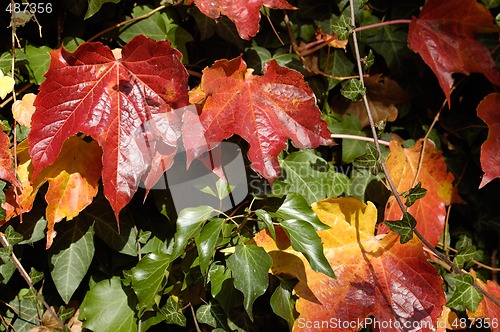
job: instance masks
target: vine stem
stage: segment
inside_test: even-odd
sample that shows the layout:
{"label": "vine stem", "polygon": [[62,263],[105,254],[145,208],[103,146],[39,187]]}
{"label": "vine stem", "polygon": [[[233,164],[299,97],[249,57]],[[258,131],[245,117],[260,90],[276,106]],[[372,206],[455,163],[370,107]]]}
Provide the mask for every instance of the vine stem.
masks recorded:
{"label": "vine stem", "polygon": [[[361,136],[356,135],[342,134],[331,134],[331,138],[349,139],[361,141],[374,142],[374,138]],[[379,138],[378,143],[387,146],[391,145],[390,144],[390,142],[384,140],[380,140]]]}
{"label": "vine stem", "polygon": [[352,30],[355,32],[372,29],[384,26],[398,24],[410,24],[411,22],[411,20],[407,19],[400,19],[396,20],[393,20],[377,23],[364,26],[355,28]]}
{"label": "vine stem", "polygon": [[[418,230],[414,227],[413,232],[425,246],[436,256],[451,267],[452,271],[459,275],[469,274],[460,269],[449,259],[428,242]],[[383,159],[381,162],[382,169],[388,184],[396,200],[399,207],[404,214],[407,210],[395,185],[394,184]],[[364,94],[363,99],[372,134],[375,147],[380,156],[381,154],[380,143],[376,131],[375,125],[366,94]],[[362,87],[365,87],[363,75],[363,70],[361,62],[361,58],[356,33],[361,30],[353,29],[352,33],[355,55],[359,78]],[[500,302],[485,290],[474,282],[473,287],[479,291],[499,307],[500,307]],[[355,19],[354,10],[354,2],[349,0],[351,15],[351,20],[354,25]],[[384,22],[386,26],[388,23]]]}

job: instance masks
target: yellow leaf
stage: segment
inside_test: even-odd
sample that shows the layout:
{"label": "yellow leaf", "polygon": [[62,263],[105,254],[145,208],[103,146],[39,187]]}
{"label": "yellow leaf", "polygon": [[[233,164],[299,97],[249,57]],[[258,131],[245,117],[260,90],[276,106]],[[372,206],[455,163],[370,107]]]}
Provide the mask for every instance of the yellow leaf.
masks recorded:
{"label": "yellow leaf", "polygon": [[32,93],[28,93],[23,96],[22,100],[18,100],[13,103],[12,110],[13,116],[16,121],[21,124],[29,128],[31,127],[31,118],[34,112],[35,112],[35,108],[33,104],[36,97],[36,95]]}
{"label": "yellow leaf", "polygon": [[15,82],[13,78],[9,76],[4,76],[4,74],[1,69],[0,72],[0,99],[4,99],[13,89],[15,84]]}

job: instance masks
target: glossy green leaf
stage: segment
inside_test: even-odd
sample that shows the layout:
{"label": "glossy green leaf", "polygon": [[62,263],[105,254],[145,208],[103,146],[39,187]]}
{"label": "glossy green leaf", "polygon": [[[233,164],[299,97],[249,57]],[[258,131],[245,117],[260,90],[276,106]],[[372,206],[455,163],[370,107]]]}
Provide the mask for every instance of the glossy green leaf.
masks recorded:
{"label": "glossy green leaf", "polygon": [[405,72],[405,57],[407,57],[409,53],[407,45],[408,35],[407,28],[394,25],[387,25],[373,30],[374,34],[366,39],[366,43],[375,52],[382,56],[391,70],[397,74]]}
{"label": "glossy green leaf", "polygon": [[202,305],[197,309],[196,314],[196,318],[199,323],[206,324],[214,328],[222,328],[227,331],[229,330],[227,323],[227,318],[222,307],[218,304],[212,303]]}
{"label": "glossy green leaf", "polygon": [[276,241],[276,233],[273,222],[271,216],[267,211],[261,209],[257,209],[259,210],[254,211],[259,220],[263,221],[265,223],[266,227],[269,231],[270,234],[272,238]]}
{"label": "glossy green leaf", "polygon": [[[326,119],[328,123],[329,130],[333,133],[338,134],[346,134],[362,136],[367,136],[362,130],[360,121],[356,116],[348,115],[339,120],[333,117],[329,117]],[[342,139],[342,162],[347,164],[353,162],[357,158],[364,155],[366,152],[366,148],[367,142],[353,139]]]}
{"label": "glossy green leaf", "polygon": [[151,310],[155,304],[159,305],[160,297],[160,292],[164,286],[169,273],[168,268],[171,261],[169,255],[155,253],[151,253],[141,259],[137,265],[131,270],[131,279],[132,287],[138,298],[138,309],[140,317],[146,310]]}
{"label": "glossy green leaf", "polygon": [[349,79],[342,84],[341,94],[346,98],[354,102],[357,102],[361,100],[366,93],[366,87],[363,86],[362,82],[358,79]]}
{"label": "glossy green leaf", "polygon": [[37,307],[36,301],[32,301],[24,297],[29,293],[29,289],[21,289],[19,293],[9,304],[14,310],[17,315],[16,317],[13,317],[12,312],[9,313],[6,318],[12,318],[12,321],[9,320],[13,330],[16,331],[28,331],[29,329],[39,325],[38,313],[44,310],[40,303]]}
{"label": "glossy green leaf", "polygon": [[24,51],[29,63],[28,67],[30,75],[30,82],[39,85],[45,80],[44,74],[47,72],[50,62],[50,57],[49,52],[53,50],[46,46],[36,47],[31,45],[27,45]]}
{"label": "glossy green leaf", "polygon": [[54,283],[59,294],[65,303],[67,304],[85,276],[91,264],[95,251],[93,238],[94,234],[94,227],[90,224],[78,219],[77,220],[66,223],[70,227],[63,232],[59,231],[57,239],[54,243],[49,252],[49,259],[51,264],[51,268],[50,272]]}
{"label": "glossy green leaf", "polygon": [[199,256],[200,263],[200,268],[203,274],[206,274],[211,260],[212,260],[215,253],[215,248],[220,235],[224,219],[218,218],[214,218],[204,225],[199,235],[195,239]]}
{"label": "glossy green leaf", "polygon": [[409,241],[413,238],[413,230],[415,227],[417,222],[413,216],[407,212],[404,212],[401,220],[393,221],[385,221],[385,223],[390,230],[400,235],[400,243],[403,244]]}
{"label": "glossy green leaf", "polygon": [[86,14],[84,19],[87,19],[91,17],[96,13],[98,12],[101,7],[104,3],[118,3],[122,0],[88,0],[88,5]]}
{"label": "glossy green leaf", "polygon": [[473,287],[474,281],[473,277],[467,274],[455,276],[453,279],[455,287],[455,290],[452,296],[447,303],[447,306],[462,311],[464,307],[471,311],[471,312],[475,312],[479,304],[483,298],[481,292]]}
{"label": "glossy green leaf", "polygon": [[244,307],[252,321],[253,317],[252,309],[255,299],[262,295],[267,289],[269,281],[268,272],[272,265],[272,259],[263,248],[251,244],[249,245],[240,245],[236,246],[235,253],[227,259],[227,266],[233,273],[235,288],[241,291],[244,296]]}
{"label": "glossy green leaf", "polygon": [[40,281],[44,278],[44,273],[40,271],[38,271],[32,267],[29,273],[29,276],[31,280],[31,283],[34,285]]}
{"label": "glossy green leaf", "polygon": [[202,226],[205,221],[208,220],[214,211],[213,207],[207,206],[197,206],[199,207],[184,208],[179,214],[177,220],[177,228],[175,236],[175,241],[172,256],[173,260],[174,259],[180,256],[183,252],[189,240],[194,237],[199,230]]}
{"label": "glossy green leaf", "polygon": [[79,318],[83,323],[83,327],[91,330],[95,332],[106,332],[110,331],[119,332],[137,332],[137,323],[134,310],[129,306],[131,295],[126,293],[118,277],[113,277],[110,279],[103,280],[93,285],[87,293],[83,301],[80,306],[80,313]]}
{"label": "glossy green leaf", "polygon": [[271,307],[276,314],[287,321],[289,329],[291,330],[293,326],[295,319],[293,314],[295,306],[295,301],[291,299],[292,293],[291,289],[283,282],[280,282],[270,299],[270,303]]}
{"label": "glossy green leaf", "polygon": [[[320,67],[328,74],[340,77],[348,76],[352,75],[353,70],[355,66],[354,62],[349,59],[343,49],[331,49],[330,52],[325,51],[321,52],[320,59]],[[327,89],[331,91],[336,85],[342,81],[327,77],[328,84]],[[324,67],[327,65],[328,63],[328,67]]]}
{"label": "glossy green leaf", "polygon": [[10,224],[5,231],[4,234],[4,235],[8,243],[9,247],[13,247],[13,246],[18,244],[23,240],[23,236],[19,233],[15,231],[13,227]]}
{"label": "glossy green leaf", "polygon": [[284,201],[280,207],[275,213],[277,217],[284,220],[293,219],[298,219],[305,222],[309,224],[316,230],[322,230],[330,228],[321,222],[317,217],[315,213],[313,212],[305,198],[299,194],[293,193],[289,193]]}
{"label": "glossy green leaf", "polygon": [[229,270],[227,270],[224,266],[219,263],[215,262],[210,267],[208,273],[208,279],[206,279],[210,282],[211,288],[211,293],[213,297],[216,297],[219,292],[221,291],[224,281],[231,278],[231,274]]}
{"label": "glossy green leaf", "polygon": [[178,301],[171,295],[167,300],[165,306],[161,307],[160,311],[165,317],[165,321],[169,324],[175,324],[184,327],[186,326],[186,318],[182,312],[182,309]]}
{"label": "glossy green leaf", "polygon": [[38,218],[38,220],[30,220],[31,214],[29,215],[24,216],[24,223],[20,224],[17,230],[22,234],[23,234],[24,240],[18,243],[21,244],[32,244],[45,238],[45,230],[47,226],[47,220],[43,217]]}
{"label": "glossy green leaf", "polygon": [[288,235],[293,249],[304,254],[314,271],[320,272],[335,279],[335,275],[323,252],[323,248],[321,239],[312,225],[302,220],[294,219],[280,220],[280,224]]}

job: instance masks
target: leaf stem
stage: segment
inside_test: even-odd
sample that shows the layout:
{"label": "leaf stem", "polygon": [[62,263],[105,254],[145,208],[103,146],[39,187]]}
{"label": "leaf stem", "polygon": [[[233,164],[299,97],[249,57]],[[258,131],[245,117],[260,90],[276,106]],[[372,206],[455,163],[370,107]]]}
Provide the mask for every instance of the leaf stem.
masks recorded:
{"label": "leaf stem", "polygon": [[[342,134],[331,134],[331,138],[349,139],[362,141],[373,142],[374,142],[374,138],[361,136],[356,135]],[[383,140],[378,140],[379,143],[383,145],[388,146],[390,145],[390,142]]]}
{"label": "leaf stem", "polygon": [[365,30],[373,29],[378,28],[384,26],[398,24],[410,24],[412,20],[408,19],[399,19],[397,20],[392,20],[368,25],[359,27],[353,29],[353,32],[357,32]]}

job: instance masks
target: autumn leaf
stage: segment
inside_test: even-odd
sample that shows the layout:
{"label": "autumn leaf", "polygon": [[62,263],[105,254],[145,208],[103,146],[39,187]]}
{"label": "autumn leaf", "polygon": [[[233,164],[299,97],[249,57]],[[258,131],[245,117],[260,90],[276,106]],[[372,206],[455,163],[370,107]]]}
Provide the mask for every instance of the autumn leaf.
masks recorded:
{"label": "autumn leaf", "polygon": [[249,39],[257,34],[259,30],[260,12],[262,6],[274,9],[297,9],[284,0],[239,0],[235,1],[217,0],[195,0],[195,5],[199,8],[201,12],[207,16],[217,20],[222,15],[227,16],[236,26],[239,36],[243,39]]}
{"label": "autumn leaf", "polygon": [[482,169],[485,173],[479,187],[481,188],[494,179],[500,177],[500,156],[498,152],[500,149],[500,115],[499,111],[500,107],[500,93],[494,93],[487,96],[480,103],[477,108],[477,114],[488,126],[489,130],[488,137],[481,147],[481,153],[480,160]]}
{"label": "autumn leaf", "polygon": [[55,236],[54,225],[65,218],[69,220],[75,217],[86,207],[91,203],[98,190],[98,183],[102,166],[101,162],[102,152],[95,140],[88,143],[76,135],[65,142],[58,157],[54,163],[46,168],[33,180],[33,170],[28,152],[28,140],[24,141],[17,145],[18,161],[18,176],[21,182],[21,188],[17,195],[12,187],[6,193],[6,201],[2,206],[6,211],[6,221],[20,214],[31,210],[37,192],[44,183],[48,182],[48,188],[45,197],[47,204],[46,213],[47,225],[47,248],[50,247]]}
{"label": "autumn leaf", "polygon": [[13,169],[13,163],[12,154],[10,150],[10,141],[8,136],[2,131],[0,131],[0,179],[5,180],[13,184],[18,184],[15,173]]}
{"label": "autumn leaf", "polygon": [[358,331],[370,316],[385,324],[392,322],[392,328],[381,325],[380,331],[395,331],[394,326],[421,327],[420,331],[430,331],[434,328],[446,301],[443,289],[443,282],[436,269],[427,261],[420,241],[415,238],[401,246],[396,233],[374,236],[377,213],[375,206],[370,202],[366,204],[354,198],[329,198],[313,204],[312,208],[322,222],[328,225],[330,229],[317,231],[322,240],[325,254],[336,275],[336,280],[321,273],[313,271],[302,255],[292,250],[284,236],[278,236],[283,231],[278,227],[277,245],[265,231],[259,232],[254,239],[257,245],[264,247],[273,260],[272,273],[289,275],[299,280],[294,290],[298,297],[295,308],[300,314],[294,325],[294,331]]}
{"label": "autumn leaf", "polygon": [[462,73],[467,75],[473,72],[483,73],[493,84],[500,85],[500,75],[497,67],[487,47],[484,46],[473,36],[478,33],[498,32],[498,28],[489,10],[481,4],[475,0],[450,0],[446,1],[436,0],[429,0],[423,7],[418,18],[413,18],[409,26],[408,44],[411,49],[419,54],[425,62],[433,71],[450,105],[450,93],[454,81],[452,77],[452,73]]}
{"label": "autumn leaf", "polygon": [[36,191],[43,183],[48,182],[48,188],[45,198],[47,203],[46,214],[46,218],[48,223],[47,230],[47,248],[51,246],[53,238],[57,235],[53,228],[55,224],[63,219],[70,220],[75,217],[86,207],[91,203],[98,191],[98,183],[102,166],[101,160],[102,156],[102,151],[95,140],[88,143],[84,141],[79,137],[73,136],[65,142],[57,159],[53,164],[43,170],[38,176],[33,185]]}
{"label": "autumn leaf", "polygon": [[[408,212],[417,220],[417,229],[433,246],[437,244],[444,229],[446,213],[446,207],[456,195],[456,190],[453,185],[454,176],[447,171],[447,167],[441,152],[435,150],[434,142],[427,140],[422,164],[416,182],[421,181],[421,186],[427,190],[427,194],[408,208]],[[423,145],[422,138],[411,148],[403,148],[395,141],[390,142],[390,154],[386,161],[387,168],[398,192],[402,193],[411,189],[419,166],[419,160]],[[384,220],[400,220],[403,215],[394,197],[390,196],[386,207]],[[383,223],[379,228],[379,234],[389,230]]]}
{"label": "autumn leaf", "polygon": [[187,72],[180,60],[181,54],[170,46],[168,41],[155,41],[140,34],[122,48],[122,59],[115,59],[111,50],[100,43],[83,43],[73,54],[62,48],[51,52],[51,64],[35,101],[36,110],[31,121],[33,126],[29,135],[30,153],[33,164],[35,177],[46,167],[55,161],[64,141],[79,132],[89,135],[96,140],[103,150],[103,163],[102,176],[104,187],[104,194],[111,204],[117,219],[120,211],[129,201],[137,189],[140,180],[150,168],[152,159],[150,150],[144,151],[140,149],[140,142],[148,139],[149,133],[144,132],[145,123],[152,124],[157,117],[173,108],[178,108],[187,105]]}
{"label": "autumn leaf", "polygon": [[252,69],[247,69],[246,63],[239,57],[232,60],[218,60],[212,67],[204,69],[200,87],[194,90],[194,98],[191,102],[200,102],[204,101],[200,119],[205,131],[193,131],[187,126],[188,134],[183,130],[184,144],[190,161],[207,151],[207,143],[213,146],[236,133],[251,145],[248,153],[252,168],[271,182],[279,175],[279,164],[276,157],[285,148],[289,137],[297,148],[310,148],[330,144],[330,133],[325,122],[320,117],[322,112],[317,108],[314,94],[299,72],[279,66],[275,61],[267,62],[264,76],[252,75]]}
{"label": "autumn leaf", "polygon": [[13,78],[9,76],[4,76],[4,74],[2,70],[0,70],[0,99],[4,99],[13,89],[14,88],[15,82]]}
{"label": "autumn leaf", "polygon": [[[493,332],[500,332],[500,326],[498,323],[498,319],[500,316],[500,307],[487,297],[485,296],[474,313],[467,310],[468,317],[472,320],[477,320],[479,323],[483,323],[482,326],[487,328],[486,324],[487,322]],[[477,285],[485,290],[496,299],[500,301],[500,286],[496,283],[490,280],[485,283],[481,280],[477,278],[475,271],[471,271],[471,274],[474,278]]]}
{"label": "autumn leaf", "polygon": [[34,112],[35,112],[35,108],[33,104],[35,100],[36,95],[32,93],[28,93],[23,96],[22,100],[18,100],[13,103],[12,107],[12,111],[14,119],[19,123],[29,128],[31,127],[31,118]]}

